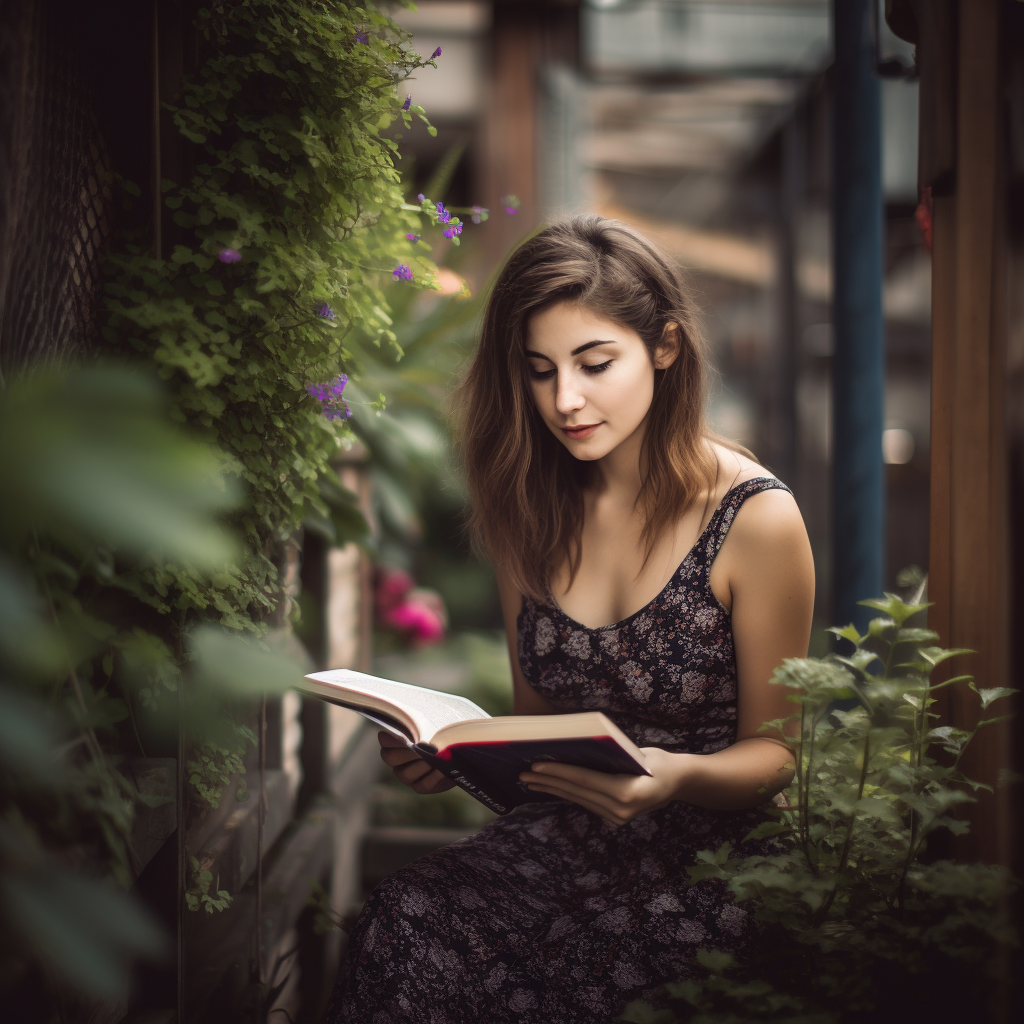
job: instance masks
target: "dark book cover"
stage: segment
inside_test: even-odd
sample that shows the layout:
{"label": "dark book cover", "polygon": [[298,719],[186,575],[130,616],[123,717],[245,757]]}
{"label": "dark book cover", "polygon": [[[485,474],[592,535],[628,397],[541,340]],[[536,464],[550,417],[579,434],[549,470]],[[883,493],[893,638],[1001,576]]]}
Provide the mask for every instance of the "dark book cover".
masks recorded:
{"label": "dark book cover", "polygon": [[527,802],[560,800],[557,796],[531,791],[518,777],[539,761],[561,762],[613,774],[650,774],[609,735],[579,738],[494,741],[454,744],[439,751],[427,744],[417,744],[413,747],[425,760],[497,813],[504,814],[514,807]]}

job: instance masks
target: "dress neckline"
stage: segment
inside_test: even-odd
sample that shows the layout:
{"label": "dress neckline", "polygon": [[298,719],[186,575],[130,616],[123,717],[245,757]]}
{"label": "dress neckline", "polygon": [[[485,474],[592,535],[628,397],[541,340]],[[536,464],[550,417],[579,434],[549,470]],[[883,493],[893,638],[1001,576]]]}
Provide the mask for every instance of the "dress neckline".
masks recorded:
{"label": "dress neckline", "polygon": [[545,587],[551,607],[573,626],[588,632],[601,632],[623,626],[649,609],[660,600],[695,553],[702,547],[709,532],[725,505],[727,500],[734,492],[751,483],[764,480],[773,481],[779,478],[764,475],[750,478],[735,485],[726,492],[712,513],[704,529],[660,591],[648,602],[638,610],[615,622],[599,627],[589,627],[568,615],[561,607],[551,592],[550,585]]}

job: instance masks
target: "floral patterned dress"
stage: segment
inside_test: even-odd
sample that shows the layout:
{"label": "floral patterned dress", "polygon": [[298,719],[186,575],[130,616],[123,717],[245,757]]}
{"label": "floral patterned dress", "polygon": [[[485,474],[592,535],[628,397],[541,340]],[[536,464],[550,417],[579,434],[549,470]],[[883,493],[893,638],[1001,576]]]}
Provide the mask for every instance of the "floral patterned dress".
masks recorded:
{"label": "floral patterned dress", "polygon": [[[574,803],[560,801],[528,803],[485,826],[479,833],[426,856],[384,880],[370,896],[353,930],[348,960],[328,1010],[328,1024],[603,1024],[617,1020],[628,1001],[648,995],[662,982],[691,976],[696,950],[706,947],[742,952],[754,934],[754,922],[717,879],[691,883],[687,870],[698,851],[740,841],[764,817],[761,808],[737,811],[710,810],[676,801],[619,827]],[[679,752],[712,753],[734,742],[737,712],[736,667],[729,615],[709,588],[710,567],[740,506],[750,495],[785,485],[763,476],[739,484],[726,494],[704,532],[660,594],[640,611],[612,625],[592,630],[569,618],[554,604],[525,599],[518,621],[518,656],[525,678],[539,693],[566,712],[601,709],[637,744]]]}

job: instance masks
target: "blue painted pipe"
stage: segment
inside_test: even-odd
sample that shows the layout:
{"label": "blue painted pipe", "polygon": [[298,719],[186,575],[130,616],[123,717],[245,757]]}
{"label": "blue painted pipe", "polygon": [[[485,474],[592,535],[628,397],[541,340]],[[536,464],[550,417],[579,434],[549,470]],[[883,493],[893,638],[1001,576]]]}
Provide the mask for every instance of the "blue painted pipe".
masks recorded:
{"label": "blue painted pipe", "polygon": [[833,539],[834,623],[854,623],[862,633],[874,612],[856,605],[857,600],[882,594],[885,547],[884,485],[881,439],[884,413],[884,356],[882,298],[883,201],[881,179],[881,132],[880,85],[873,75],[870,0],[833,0],[834,59],[833,72],[833,219],[834,275],[833,316],[835,347],[833,362]]}

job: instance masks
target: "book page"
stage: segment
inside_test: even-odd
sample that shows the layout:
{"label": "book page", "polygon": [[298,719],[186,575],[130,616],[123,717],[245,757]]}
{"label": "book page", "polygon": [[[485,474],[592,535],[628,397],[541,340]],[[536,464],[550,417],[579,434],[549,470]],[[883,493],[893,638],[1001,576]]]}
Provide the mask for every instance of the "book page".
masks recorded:
{"label": "book page", "polygon": [[341,669],[309,674],[307,678],[337,689],[343,693],[364,694],[375,699],[384,706],[391,705],[401,710],[415,725],[417,735],[412,738],[430,742],[435,732],[445,726],[469,719],[489,719],[487,713],[466,698],[349,670]]}

